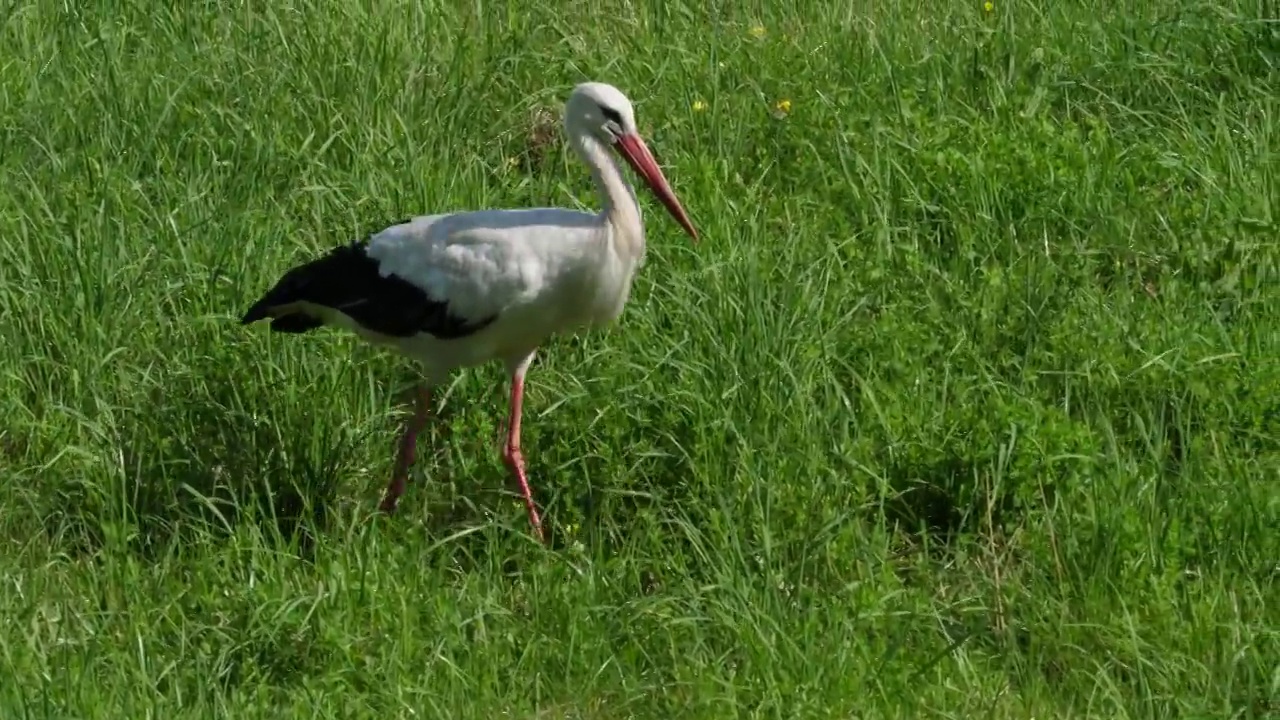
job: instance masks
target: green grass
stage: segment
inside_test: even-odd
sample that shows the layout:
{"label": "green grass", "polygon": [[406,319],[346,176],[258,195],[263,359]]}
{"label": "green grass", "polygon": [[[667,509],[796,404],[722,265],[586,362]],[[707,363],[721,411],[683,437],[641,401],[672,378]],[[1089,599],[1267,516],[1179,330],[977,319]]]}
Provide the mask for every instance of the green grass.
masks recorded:
{"label": "green grass", "polygon": [[[443,3],[207,3],[176,11],[154,4],[32,1],[0,10],[0,716],[16,718],[352,717],[727,718],[1276,718],[1280,713],[1280,41],[1275,2],[1149,3],[1012,2],[754,3],[755,8],[687,2]],[[561,142],[530,148],[531,119],[586,78],[616,83],[636,101],[640,124],[704,237],[695,247],[648,198],[649,255],[627,312],[612,330],[548,343],[530,373],[524,438],[535,492],[555,533],[551,550],[536,545],[492,443],[507,391],[498,366],[456,376],[398,516],[376,517],[410,366],[334,332],[288,338],[237,325],[238,315],[292,263],[410,214],[483,207],[597,204],[587,176]]]}

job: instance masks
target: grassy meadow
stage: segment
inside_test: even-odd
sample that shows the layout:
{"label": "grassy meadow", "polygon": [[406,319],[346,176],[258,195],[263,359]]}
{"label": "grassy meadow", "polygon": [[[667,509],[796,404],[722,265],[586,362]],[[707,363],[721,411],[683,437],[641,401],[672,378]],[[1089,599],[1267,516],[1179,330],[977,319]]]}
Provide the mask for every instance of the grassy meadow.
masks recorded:
{"label": "grassy meadow", "polygon": [[[7,718],[1275,718],[1280,716],[1280,33],[1275,2],[778,2],[350,3],[30,2],[0,6],[0,716]],[[612,329],[549,342],[530,371],[523,439],[533,486],[552,533],[550,548],[536,543],[494,444],[508,392],[500,366],[458,374],[441,403],[398,515],[376,515],[413,366],[335,332],[276,337],[237,318],[292,263],[407,216],[457,208],[597,205],[589,177],[563,143],[557,121],[569,88],[587,78],[615,83],[635,101],[641,128],[703,236],[697,246],[645,195],[650,250],[627,311]]]}

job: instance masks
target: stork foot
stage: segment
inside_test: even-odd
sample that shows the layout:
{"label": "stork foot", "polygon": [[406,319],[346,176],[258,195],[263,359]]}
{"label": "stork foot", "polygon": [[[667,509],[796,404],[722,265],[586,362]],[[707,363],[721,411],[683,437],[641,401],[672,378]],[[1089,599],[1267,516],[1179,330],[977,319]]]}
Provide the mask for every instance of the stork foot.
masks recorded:
{"label": "stork foot", "polygon": [[523,457],[518,445],[508,445],[503,456],[504,462],[516,480],[521,490],[531,526],[539,541],[545,544],[546,540],[540,517],[528,481]]}
{"label": "stork foot", "polygon": [[407,484],[406,480],[400,476],[392,480],[383,498],[379,504],[379,511],[388,515],[394,514],[398,504],[398,498],[402,495]]}

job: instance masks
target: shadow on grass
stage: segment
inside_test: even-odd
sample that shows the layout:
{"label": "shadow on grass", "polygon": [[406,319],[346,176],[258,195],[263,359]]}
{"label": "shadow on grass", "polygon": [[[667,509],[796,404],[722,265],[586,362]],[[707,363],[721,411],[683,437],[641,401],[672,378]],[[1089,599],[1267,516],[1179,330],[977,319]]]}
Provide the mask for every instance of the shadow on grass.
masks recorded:
{"label": "shadow on grass", "polygon": [[924,533],[937,537],[946,543],[970,528],[968,520],[977,512],[979,505],[971,495],[975,468],[969,460],[955,454],[931,461],[904,461],[895,463],[885,475],[893,494],[885,499],[883,508],[887,518],[909,536]]}
{"label": "shadow on grass", "polygon": [[[370,438],[322,416],[315,407],[331,394],[312,387],[304,397],[281,390],[252,388],[225,368],[235,364],[209,362],[209,366],[170,374],[130,398],[132,404],[116,411],[112,450],[119,465],[109,474],[68,484],[61,494],[60,507],[46,514],[45,528],[60,546],[75,554],[93,554],[109,543],[118,547],[121,539],[129,550],[152,559],[176,546],[222,542],[251,523],[268,543],[294,549],[307,558],[318,536],[330,530],[340,487],[356,472],[362,455],[357,449]],[[395,433],[387,427],[385,441],[389,459]]]}
{"label": "shadow on grass", "polygon": [[74,520],[90,543],[105,541],[105,532],[113,524],[131,529],[127,546],[150,558],[177,542],[184,544],[226,539],[246,521],[257,523],[264,538],[295,545],[305,553],[325,527],[342,473],[352,453],[338,438],[325,436],[323,427],[306,428],[300,435],[288,431],[299,426],[295,410],[285,410],[282,417],[263,416],[243,407],[237,386],[191,374],[168,378],[165,389],[151,388],[144,404],[130,409],[118,428],[120,470],[110,482],[84,488]]}

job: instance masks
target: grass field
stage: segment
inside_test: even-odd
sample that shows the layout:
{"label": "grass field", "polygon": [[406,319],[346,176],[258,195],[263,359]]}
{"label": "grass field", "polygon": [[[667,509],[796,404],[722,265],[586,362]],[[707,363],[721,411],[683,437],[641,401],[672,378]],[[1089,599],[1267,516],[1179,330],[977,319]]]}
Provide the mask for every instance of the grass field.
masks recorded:
{"label": "grass field", "polygon": [[[1274,1],[1100,3],[1070,1],[813,3],[567,2],[554,3],[328,2],[162,4],[34,1],[0,7],[0,710],[4,718],[368,717],[521,718],[1278,718],[1280,709],[1280,30]],[[558,111],[570,87],[585,78],[615,83],[635,100],[641,126],[703,236],[695,247],[648,198],[649,253],[627,312],[613,329],[549,343],[530,372],[524,437],[535,493],[554,532],[550,549],[537,545],[493,443],[507,392],[500,367],[457,375],[397,517],[375,515],[412,367],[335,332],[288,338],[237,325],[238,315],[292,263],[411,214],[490,206],[597,205],[587,174],[559,139]]]}

